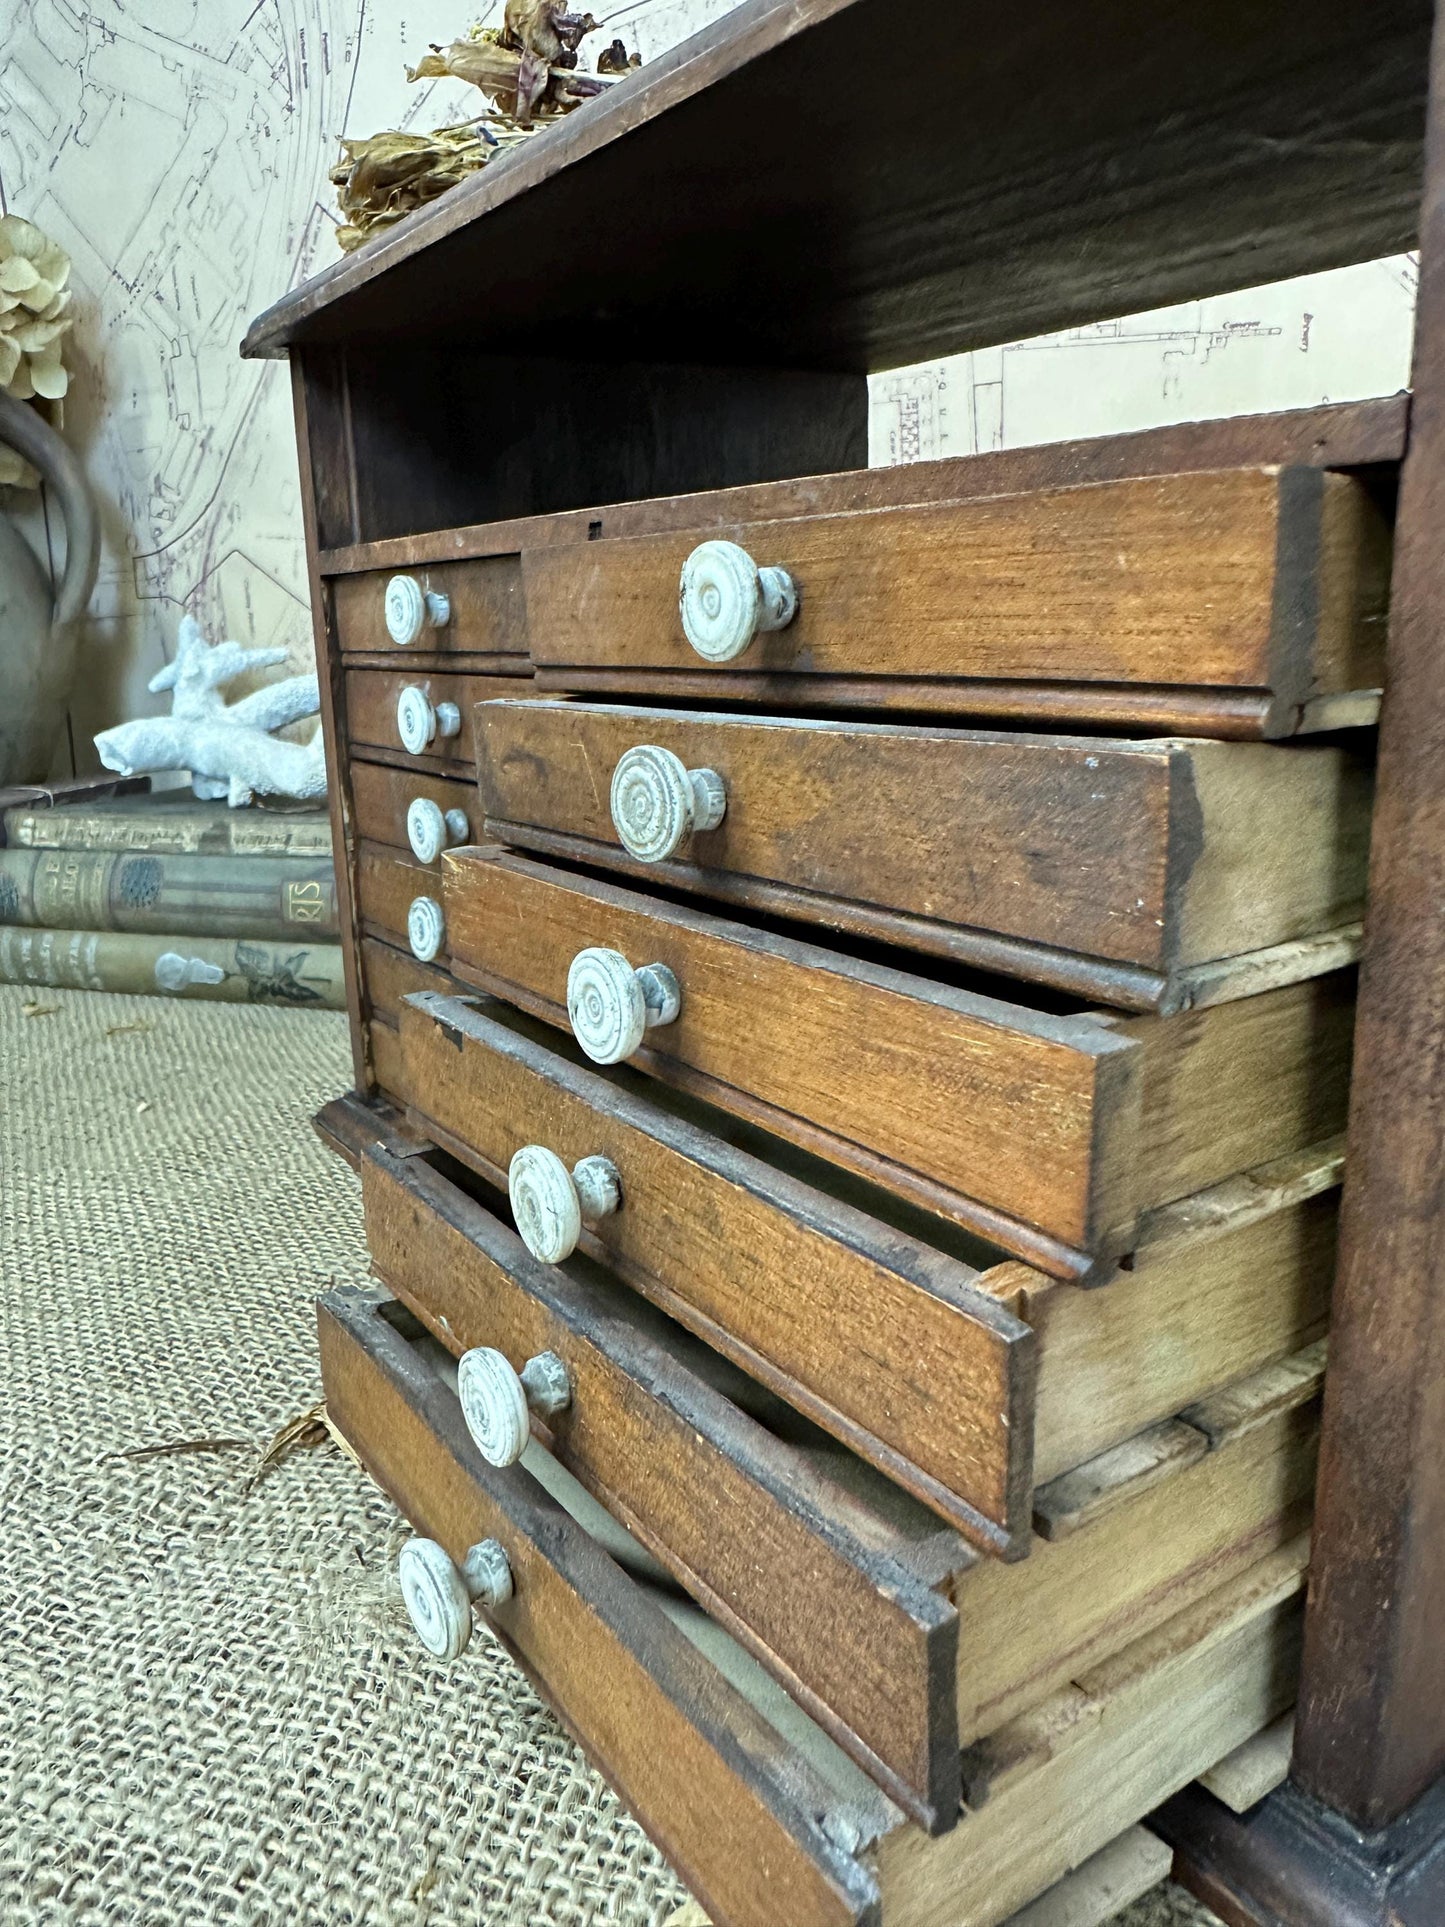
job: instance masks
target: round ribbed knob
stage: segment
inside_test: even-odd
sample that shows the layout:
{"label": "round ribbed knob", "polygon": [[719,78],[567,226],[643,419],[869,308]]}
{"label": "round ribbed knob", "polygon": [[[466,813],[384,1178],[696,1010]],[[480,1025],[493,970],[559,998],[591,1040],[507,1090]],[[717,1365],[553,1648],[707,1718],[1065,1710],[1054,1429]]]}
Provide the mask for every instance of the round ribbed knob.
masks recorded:
{"label": "round ribbed knob", "polygon": [[709,769],[687,769],[676,754],[662,747],[643,745],[626,751],[615,768],[610,791],[611,817],[624,847],[641,862],[658,862],[672,856],[690,834],[717,828],[726,812],[726,790],[721,776]]}
{"label": "round ribbed knob", "polygon": [[459,707],[455,703],[445,702],[433,706],[425,690],[416,685],[406,685],[398,695],[396,715],[398,733],[403,747],[412,754],[422,754],[437,736],[448,738],[460,733],[461,719]]}
{"label": "round ribbed knob", "polygon": [[560,1264],[576,1250],[584,1220],[594,1221],[615,1212],[621,1205],[620,1177],[611,1161],[598,1155],[582,1159],[570,1173],[561,1158],[541,1145],[525,1145],[511,1159],[508,1175],[509,1198],[517,1230],[530,1253],[542,1263]]}
{"label": "round ribbed knob", "polygon": [[409,1540],[399,1554],[398,1572],[404,1604],[423,1646],[436,1657],[452,1661],[465,1651],[471,1636],[473,1602],[493,1611],[513,1595],[512,1575],[506,1553],[495,1539],[473,1545],[460,1569],[438,1543],[420,1537]]}
{"label": "round ribbed knob", "polygon": [[450,619],[450,598],[442,593],[425,590],[415,576],[399,575],[391,578],[386,587],[384,602],[385,624],[392,641],[400,646],[409,646],[417,640],[425,627],[436,628],[444,627]]}
{"label": "round ribbed knob", "polygon": [[578,953],[569,969],[567,988],[568,1016],[577,1041],[592,1060],[606,1065],[623,1061],[639,1050],[648,1027],[674,1022],[680,1011],[680,989],[676,976],[666,965],[654,964],[634,969],[620,952],[603,948],[589,948]]}
{"label": "round ribbed knob", "polygon": [[571,1399],[570,1379],[563,1361],[552,1351],[541,1353],[527,1361],[519,1375],[500,1351],[482,1346],[464,1353],[458,1365],[458,1393],[466,1425],[483,1458],[491,1465],[504,1468],[520,1460],[530,1437],[529,1410],[546,1419],[566,1408]]}
{"label": "round ribbed knob", "polygon": [[680,576],[679,605],[683,631],[694,650],[708,662],[727,662],[742,654],[759,633],[781,629],[793,620],[799,601],[792,576],[782,568],[759,568],[747,551],[730,541],[714,540],[702,544],[689,555]]}
{"label": "round ribbed knob", "polygon": [[464,840],[470,831],[465,812],[458,809],[444,811],[430,798],[418,797],[409,805],[406,821],[408,841],[414,854],[421,863],[432,863],[448,845]]}
{"label": "round ribbed knob", "polygon": [[434,960],[441,950],[444,942],[445,924],[443,909],[436,899],[428,896],[417,896],[411,903],[408,913],[408,939],[412,953],[419,961],[428,962]]}

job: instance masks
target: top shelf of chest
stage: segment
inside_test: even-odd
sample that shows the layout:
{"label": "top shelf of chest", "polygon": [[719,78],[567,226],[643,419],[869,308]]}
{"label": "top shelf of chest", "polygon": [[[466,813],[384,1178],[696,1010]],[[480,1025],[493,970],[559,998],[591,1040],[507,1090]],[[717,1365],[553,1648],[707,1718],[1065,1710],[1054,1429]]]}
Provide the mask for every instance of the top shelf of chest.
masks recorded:
{"label": "top shelf of chest", "polygon": [[289,295],[252,323],[242,352],[269,357],[317,341],[465,342],[472,352],[869,371],[1385,254],[1415,243],[1431,10],[1428,0],[1319,0],[1306,11],[1287,0],[1140,7],[1135,0],[1042,0],[1009,8],[940,9],[885,0],[751,0]]}

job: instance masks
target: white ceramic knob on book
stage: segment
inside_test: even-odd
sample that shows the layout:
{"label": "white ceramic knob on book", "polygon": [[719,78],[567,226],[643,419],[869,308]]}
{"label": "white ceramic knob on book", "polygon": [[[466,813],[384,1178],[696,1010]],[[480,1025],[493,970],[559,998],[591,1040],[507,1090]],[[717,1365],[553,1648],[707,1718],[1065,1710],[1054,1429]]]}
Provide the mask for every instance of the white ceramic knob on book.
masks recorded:
{"label": "white ceramic knob on book", "polygon": [[445,935],[445,922],[442,906],[436,899],[429,896],[417,896],[411,903],[408,913],[408,939],[412,953],[420,961],[429,962],[435,959],[442,949]]}
{"label": "white ceramic knob on book", "polygon": [[571,1401],[571,1385],[565,1364],[557,1354],[548,1350],[530,1358],[518,1374],[500,1351],[480,1346],[463,1354],[458,1364],[458,1393],[466,1425],[483,1458],[494,1467],[507,1467],[520,1460],[530,1437],[529,1412],[545,1419],[565,1409]]}
{"label": "white ceramic knob on book", "polygon": [[771,567],[760,568],[740,545],[724,540],[709,540],[692,551],[684,565],[680,579],[679,605],[683,631],[694,650],[708,662],[729,662],[745,652],[758,634],[778,630],[794,620],[798,604],[796,585],[786,569]]}
{"label": "white ceramic knob on book", "polygon": [[438,1542],[414,1537],[403,1546],[397,1564],[404,1605],[423,1646],[436,1657],[450,1661],[464,1653],[471,1636],[473,1603],[494,1611],[513,1595],[513,1578],[504,1548],[492,1538],[474,1545],[459,1568]]}
{"label": "white ceramic knob on book", "polygon": [[455,703],[443,702],[433,706],[425,691],[417,685],[407,685],[398,694],[396,715],[398,734],[404,749],[413,754],[424,753],[436,737],[449,738],[459,734],[461,726],[460,708]]}
{"label": "white ceramic knob on book", "polygon": [[416,797],[409,806],[406,821],[408,840],[413,853],[421,863],[433,863],[445,847],[464,841],[470,832],[466,814],[460,809],[443,810],[430,798]]}
{"label": "white ceramic knob on book", "polygon": [[657,746],[641,745],[624,752],[614,771],[610,793],[611,818],[625,848],[641,862],[658,862],[672,856],[690,834],[717,828],[726,812],[726,789],[722,778],[710,769],[688,769],[673,752]]}
{"label": "white ceramic knob on book", "polygon": [[603,1155],[584,1158],[569,1171],[560,1156],[540,1145],[527,1145],[516,1151],[508,1171],[508,1192],[515,1223],[526,1248],[542,1263],[560,1264],[575,1251],[584,1221],[596,1221],[616,1211],[621,1205],[621,1182],[615,1166]]}
{"label": "white ceramic knob on book", "polygon": [[424,628],[442,628],[450,620],[450,600],[446,594],[425,590],[415,577],[407,575],[392,576],[386,587],[384,603],[386,629],[393,642],[401,646],[409,646],[417,640]]}
{"label": "white ceramic knob on book", "polygon": [[680,1012],[680,988],[675,974],[665,965],[653,964],[634,969],[620,952],[604,948],[587,948],[577,954],[568,970],[567,995],[568,1016],[577,1041],[592,1060],[604,1064],[621,1062],[639,1050],[648,1027],[674,1022]]}

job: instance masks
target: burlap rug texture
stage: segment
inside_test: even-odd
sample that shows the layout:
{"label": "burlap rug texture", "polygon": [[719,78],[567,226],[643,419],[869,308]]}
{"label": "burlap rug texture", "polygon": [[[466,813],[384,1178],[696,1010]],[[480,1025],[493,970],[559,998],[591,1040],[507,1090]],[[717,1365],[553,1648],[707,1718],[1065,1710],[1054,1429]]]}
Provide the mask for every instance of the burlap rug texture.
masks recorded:
{"label": "burlap rug texture", "polygon": [[[311,1300],[331,1282],[366,1278],[356,1180],[309,1130],[310,1113],[350,1082],[344,1018],[321,1014],[0,987],[0,1923],[294,1924],[298,1927],[659,1926],[687,1897],[665,1863],[486,1634],[450,1669],[422,1654],[401,1611],[392,1571],[405,1528],[390,1504],[331,1446],[299,1452],[252,1484],[258,1454],[279,1428],[319,1398]],[[1166,1888],[1121,1917],[1134,1927],[1180,1927],[1213,1919]]]}

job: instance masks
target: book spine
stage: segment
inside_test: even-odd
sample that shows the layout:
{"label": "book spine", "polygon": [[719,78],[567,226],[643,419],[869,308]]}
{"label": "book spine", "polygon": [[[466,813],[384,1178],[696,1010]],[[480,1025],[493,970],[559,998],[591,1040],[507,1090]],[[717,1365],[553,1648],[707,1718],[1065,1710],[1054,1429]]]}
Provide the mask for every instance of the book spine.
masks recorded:
{"label": "book spine", "polygon": [[73,988],[174,996],[189,999],[277,1004],[324,1009],[345,1009],[345,991],[340,946],[281,944],[201,938],[187,935],[148,935],[10,927],[0,927],[0,982],[57,988]]}
{"label": "book spine", "polygon": [[106,930],[281,939],[334,940],[339,932],[334,875],[330,862],[309,862],[288,858],[131,855],[87,852],[0,850],[0,924],[38,925],[73,930]]}
{"label": "book spine", "polygon": [[330,823],[324,818],[245,810],[219,812],[168,807],[122,811],[67,807],[5,810],[0,842],[10,848],[172,855],[270,856],[323,861],[331,855]]}

